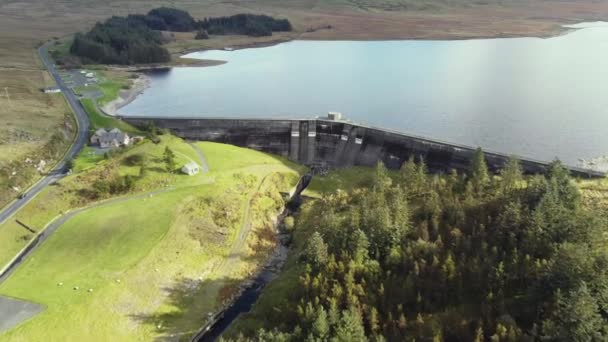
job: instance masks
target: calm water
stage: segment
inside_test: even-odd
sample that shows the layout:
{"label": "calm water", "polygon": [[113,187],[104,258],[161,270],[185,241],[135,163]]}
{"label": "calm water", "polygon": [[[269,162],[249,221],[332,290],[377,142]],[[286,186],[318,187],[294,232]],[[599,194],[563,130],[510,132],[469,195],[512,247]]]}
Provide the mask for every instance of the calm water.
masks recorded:
{"label": "calm water", "polygon": [[608,154],[608,24],[597,23],[561,36],[548,39],[528,38],[451,41],[296,41],[265,48],[230,51],[210,51],[194,53],[188,57],[225,60],[229,63],[209,68],[177,68],[163,74],[154,74],[151,88],[120,112],[126,115],[226,117],[281,117],[298,118],[322,115],[328,111],[340,111],[353,121],[458,143],[479,146],[491,150],[548,160],[558,157],[570,164],[576,164],[578,158],[588,158]]}

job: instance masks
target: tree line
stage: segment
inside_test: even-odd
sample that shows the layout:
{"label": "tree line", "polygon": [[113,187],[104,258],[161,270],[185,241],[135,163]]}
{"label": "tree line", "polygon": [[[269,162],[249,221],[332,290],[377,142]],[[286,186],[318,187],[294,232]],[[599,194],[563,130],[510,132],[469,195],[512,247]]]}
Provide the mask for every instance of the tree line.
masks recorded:
{"label": "tree line", "polygon": [[207,39],[209,34],[223,35],[228,34],[242,34],[252,36],[267,36],[279,31],[291,31],[292,27],[288,19],[276,19],[264,15],[238,14],[230,17],[208,18],[197,21],[188,12],[173,8],[161,7],[152,10],[145,14],[136,14],[125,17],[114,16],[101,23],[97,23],[91,30],[85,33],[77,33],[70,48],[70,53],[81,58],[83,63],[119,64],[123,65],[147,63],[161,63],[170,61],[170,55],[167,49],[162,46],[163,40],[160,31],[188,32],[197,31],[197,39]]}
{"label": "tree line", "polygon": [[468,172],[445,175],[428,175],[424,163],[406,162],[397,175],[391,175],[382,164],[378,164],[372,183],[349,193],[339,192],[304,206],[296,221],[293,252],[298,256],[298,262],[288,264],[287,274],[296,274],[296,279],[279,278],[284,297],[273,299],[273,307],[258,313],[260,330],[244,332],[232,339],[238,341],[603,341],[608,339],[608,256],[604,242],[607,226],[605,209],[583,206],[578,189],[573,183],[567,170],[557,161],[551,164],[544,175],[524,176],[517,160],[511,159],[497,177],[488,173],[482,150],[478,150]]}
{"label": "tree line", "polygon": [[102,23],[97,23],[88,33],[76,33],[69,52],[81,58],[84,63],[119,64],[123,65],[143,63],[154,63],[167,62],[171,59],[168,50],[162,46],[162,38],[160,32],[153,30],[137,19],[114,16]]}
{"label": "tree line", "polygon": [[200,28],[205,30],[210,34],[220,35],[231,34],[240,34],[252,36],[271,36],[273,32],[288,32],[292,30],[292,26],[288,19],[277,19],[264,15],[242,14],[238,14],[228,17],[206,18],[200,22]]}

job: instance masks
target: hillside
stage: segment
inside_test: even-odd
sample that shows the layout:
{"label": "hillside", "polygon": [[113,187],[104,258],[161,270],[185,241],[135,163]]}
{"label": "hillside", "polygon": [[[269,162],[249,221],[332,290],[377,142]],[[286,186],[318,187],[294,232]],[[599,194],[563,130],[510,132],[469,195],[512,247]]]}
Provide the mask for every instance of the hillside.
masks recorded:
{"label": "hillside", "polygon": [[314,179],[309,193],[323,195],[320,199],[309,201],[295,218],[293,244],[287,264],[281,275],[267,287],[250,314],[243,315],[225,335],[236,341],[482,341],[598,341],[606,339],[606,283],[608,275],[604,266],[608,258],[605,241],[607,229],[604,180],[575,182],[558,163],[553,163],[545,175],[523,176],[514,160],[497,176],[489,176],[481,158],[476,158],[467,174],[428,175],[423,164],[408,162],[397,172],[387,171],[381,164],[375,169],[342,170]]}
{"label": "hillside", "polygon": [[[158,144],[147,141],[83,168],[90,156],[87,150],[74,163],[79,171],[48,187],[17,214],[16,218],[38,231],[57,227],[56,231],[18,267],[11,276],[0,284],[0,297],[17,298],[43,306],[45,310],[6,332],[0,327],[0,341],[110,341],[144,341],[192,336],[200,327],[205,314],[220,309],[246,278],[261,264],[274,245],[272,220],[284,202],[279,192],[287,192],[296,184],[301,167],[272,155],[228,145],[205,142],[189,144],[175,137],[162,135]],[[34,236],[12,219],[0,225],[0,268],[4,266]],[[209,171],[190,176],[177,172],[168,172],[164,157],[167,148],[173,151],[177,168],[189,162],[208,166]]]}

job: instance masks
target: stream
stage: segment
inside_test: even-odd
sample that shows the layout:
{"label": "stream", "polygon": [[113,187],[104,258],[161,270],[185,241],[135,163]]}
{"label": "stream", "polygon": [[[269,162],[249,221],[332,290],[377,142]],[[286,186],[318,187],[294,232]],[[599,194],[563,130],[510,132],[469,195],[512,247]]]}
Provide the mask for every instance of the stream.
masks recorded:
{"label": "stream", "polygon": [[234,321],[243,313],[249,312],[259,297],[262,291],[267,284],[278,276],[287,258],[289,249],[288,244],[291,238],[290,234],[285,232],[281,229],[284,219],[297,211],[301,204],[301,194],[311,182],[312,178],[312,174],[306,174],[300,178],[294,192],[290,197],[282,213],[278,216],[277,225],[278,229],[277,238],[279,243],[274,252],[269,256],[267,261],[256,276],[250,281],[246,287],[232,304],[224,310],[209,318],[207,325],[202,328],[200,332],[191,339],[191,341],[202,342],[208,342],[215,341],[230,325]]}

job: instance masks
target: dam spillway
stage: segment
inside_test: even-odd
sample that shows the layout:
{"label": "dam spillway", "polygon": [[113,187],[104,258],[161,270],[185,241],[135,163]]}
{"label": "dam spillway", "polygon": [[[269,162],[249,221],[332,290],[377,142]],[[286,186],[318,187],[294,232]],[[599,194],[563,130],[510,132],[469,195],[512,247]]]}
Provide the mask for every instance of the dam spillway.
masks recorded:
{"label": "dam spillway", "polygon": [[[308,165],[324,165],[335,168],[354,166],[375,166],[380,160],[390,169],[397,169],[411,157],[424,160],[430,170],[436,172],[448,172],[452,169],[460,171],[467,170],[476,148],[362,125],[346,121],[319,119],[247,119],[225,118],[169,118],[128,116],[120,119],[139,127],[145,127],[152,123],[158,128],[167,129],[183,139],[219,142],[258,150],[282,156],[296,162]],[[504,166],[508,159],[508,155],[484,150],[489,171],[496,172]],[[547,166],[547,162],[518,157],[525,173],[543,173]],[[568,166],[572,176],[586,178],[604,177],[606,173]]]}

